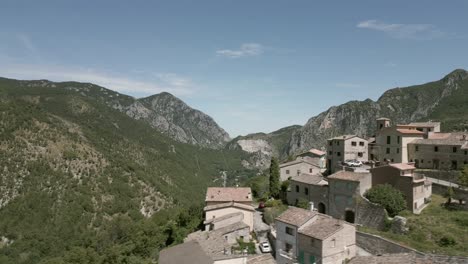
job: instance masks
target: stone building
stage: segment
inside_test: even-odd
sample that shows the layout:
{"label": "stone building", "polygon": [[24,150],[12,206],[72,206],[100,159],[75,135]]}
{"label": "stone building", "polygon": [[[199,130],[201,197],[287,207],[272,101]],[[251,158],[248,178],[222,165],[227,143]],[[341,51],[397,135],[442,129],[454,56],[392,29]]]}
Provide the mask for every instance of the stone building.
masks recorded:
{"label": "stone building", "polygon": [[372,186],[372,178],[370,173],[361,173],[349,171],[339,171],[327,177],[328,181],[328,187],[329,191],[328,195],[329,199],[329,210],[328,214],[336,218],[345,220],[351,223],[355,223],[356,219],[356,214],[364,213],[366,212],[360,212],[358,208],[358,202],[362,199],[362,195]]}
{"label": "stone building", "polygon": [[326,168],[326,152],[313,148],[296,156],[301,157],[309,157],[316,160],[316,164],[320,167],[321,171],[321,172],[325,172]]}
{"label": "stone building", "polygon": [[204,207],[205,219],[204,223],[206,230],[211,230],[219,226],[224,226],[228,223],[232,222],[240,217],[237,213],[242,213],[241,221],[249,227],[250,231],[253,231],[253,215],[255,210],[252,205],[252,193],[250,188],[228,187],[211,187],[208,188],[205,200],[206,206]]}
{"label": "stone building", "polygon": [[313,206],[317,208],[320,213],[327,213],[328,203],[328,183],[323,176],[319,175],[314,175],[303,174],[291,178],[290,183],[290,190],[287,194],[287,198],[288,204],[292,205],[296,205],[301,199],[306,200],[313,203]]}
{"label": "stone building", "polygon": [[368,142],[366,139],[359,137],[355,135],[345,135],[337,137],[331,138],[327,140],[327,161],[328,171],[330,174],[342,169],[344,161],[349,160],[358,160],[364,162],[368,162]]}
{"label": "stone building", "polygon": [[420,139],[414,140],[408,144],[409,160],[415,163],[415,167],[425,169],[450,169],[455,170],[460,168],[468,163],[468,133],[430,133],[426,139]]}
{"label": "stone building", "polygon": [[353,258],[356,254],[356,245],[355,226],[351,224],[314,211],[307,210],[294,207],[290,207],[287,211],[277,217],[275,222],[277,231],[276,250],[276,259],[278,264],[295,263],[305,263],[309,264],[316,263],[342,263],[347,259]]}
{"label": "stone building", "polygon": [[292,177],[297,176],[303,174],[308,174],[313,175],[321,173],[320,159],[306,156],[298,156],[296,160],[280,164],[280,180],[285,181]]}
{"label": "stone building", "polygon": [[370,170],[372,176],[372,187],[381,184],[389,184],[403,193],[406,199],[408,209],[414,213],[420,213],[424,209],[426,204],[430,201],[430,197],[432,193],[432,184],[423,174],[415,173],[414,170],[416,169],[412,163],[398,163],[377,167]]}

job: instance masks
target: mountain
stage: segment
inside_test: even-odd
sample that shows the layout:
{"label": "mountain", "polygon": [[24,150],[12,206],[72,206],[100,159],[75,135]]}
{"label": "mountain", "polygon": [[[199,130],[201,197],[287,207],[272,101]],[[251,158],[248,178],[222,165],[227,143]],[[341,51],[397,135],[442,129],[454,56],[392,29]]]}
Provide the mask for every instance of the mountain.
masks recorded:
{"label": "mountain", "polygon": [[252,154],[248,160],[243,160],[244,167],[253,169],[254,168],[266,169],[269,166],[272,155],[278,157],[281,159],[287,158],[287,148],[292,135],[302,127],[298,125],[295,125],[286,127],[270,133],[260,133],[250,134],[246,136],[240,136],[232,140],[227,146],[228,149],[240,149],[248,153]]}
{"label": "mountain", "polygon": [[391,119],[393,123],[405,123],[430,119],[442,122],[443,129],[447,131],[468,129],[468,82],[468,71],[457,69],[440,80],[419,85],[402,88],[396,88],[388,90],[376,101],[368,99],[361,101],[352,101],[338,106],[334,106],[314,117],[310,118],[302,128],[294,132],[287,148],[287,154],[293,154],[314,147],[321,147],[325,146],[326,139],[332,137],[344,134],[355,134],[365,137],[373,135],[376,128],[376,119],[380,117],[386,117]]}
{"label": "mountain", "polygon": [[[158,116],[157,104],[164,103],[177,109],[185,105],[167,93],[139,100],[91,84],[71,82],[57,83],[43,80],[35,81],[22,81],[0,78],[0,263],[149,263],[154,259],[158,249],[182,240],[186,233],[197,226],[201,217],[201,204],[207,186],[222,185],[224,181],[232,185],[250,176],[252,172],[241,167],[241,161],[249,158],[245,151],[225,149],[212,149],[181,143],[154,129],[147,119],[133,118],[121,109],[140,103],[153,115]],[[176,114],[164,113],[166,120],[197,129],[197,125],[186,123],[194,115],[210,124],[210,120],[195,110],[185,107],[184,114],[176,118]],[[192,138],[200,137],[192,133]]]}
{"label": "mountain", "polygon": [[[93,97],[110,106],[126,114],[134,119],[146,122],[152,127],[175,140],[182,143],[188,143],[209,148],[220,149],[230,140],[228,133],[223,130],[211,117],[198,110],[193,109],[181,100],[169,93],[165,92],[144,98],[136,99],[126,95],[120,94],[102,87],[91,84],[80,84],[70,82],[66,88],[78,92],[84,96]],[[95,93],[99,90],[99,94]]]}

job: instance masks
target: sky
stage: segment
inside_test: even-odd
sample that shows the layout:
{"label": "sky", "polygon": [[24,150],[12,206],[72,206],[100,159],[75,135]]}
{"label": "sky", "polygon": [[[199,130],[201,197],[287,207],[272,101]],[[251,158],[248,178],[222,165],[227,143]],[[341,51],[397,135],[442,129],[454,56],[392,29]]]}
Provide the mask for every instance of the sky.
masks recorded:
{"label": "sky", "polygon": [[375,1],[288,1],[282,0],[234,1],[218,0],[182,1],[58,0],[27,1],[17,0],[0,0],[0,76],[18,79],[46,79],[54,81],[71,81],[90,82],[139,98],[166,91],[184,100],[187,104],[208,114],[233,137],[256,132],[269,132],[294,124],[304,125],[307,120],[332,106],[352,100],[377,99],[385,90],[438,80],[456,68],[468,69],[468,0],[439,1]]}

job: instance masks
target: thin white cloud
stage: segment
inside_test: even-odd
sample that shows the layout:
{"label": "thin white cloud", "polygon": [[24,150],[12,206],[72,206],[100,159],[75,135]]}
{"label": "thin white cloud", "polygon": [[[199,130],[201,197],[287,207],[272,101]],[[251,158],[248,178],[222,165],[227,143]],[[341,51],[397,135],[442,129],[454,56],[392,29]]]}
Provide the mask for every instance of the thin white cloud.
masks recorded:
{"label": "thin white cloud", "polygon": [[180,96],[192,94],[196,88],[190,79],[184,78],[175,74],[162,74],[160,77],[153,80],[141,80],[95,70],[91,69],[75,68],[67,68],[62,66],[38,65],[12,64],[14,65],[0,65],[0,76],[19,79],[47,79],[53,81],[68,81],[87,82],[95,84],[126,94],[137,96],[144,96],[159,93],[165,91]]}
{"label": "thin white cloud", "polygon": [[245,43],[241,45],[239,49],[235,50],[227,49],[217,50],[216,53],[217,55],[226,57],[231,58],[238,58],[252,56],[257,56],[265,52],[265,48],[263,45],[256,43]]}
{"label": "thin white cloud", "polygon": [[24,48],[26,48],[28,51],[32,53],[36,53],[37,51],[36,47],[35,46],[32,41],[28,35],[22,33],[18,33],[17,36],[18,40]]}
{"label": "thin white cloud", "polygon": [[376,20],[367,20],[360,22],[356,25],[358,29],[359,28],[373,30],[383,32],[387,34],[392,37],[402,39],[423,39],[423,40],[439,38],[447,35],[435,26],[431,24],[403,24],[391,23],[393,24],[386,23]]}
{"label": "thin white cloud", "polygon": [[352,83],[335,83],[335,87],[342,88],[361,88],[362,86],[363,85]]}

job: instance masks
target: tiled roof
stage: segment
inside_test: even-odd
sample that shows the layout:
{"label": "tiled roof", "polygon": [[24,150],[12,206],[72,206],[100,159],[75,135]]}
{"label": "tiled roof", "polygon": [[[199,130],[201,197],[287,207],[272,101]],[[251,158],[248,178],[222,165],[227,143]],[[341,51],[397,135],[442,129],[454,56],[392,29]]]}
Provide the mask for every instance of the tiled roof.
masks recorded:
{"label": "tiled roof", "polygon": [[308,184],[319,185],[324,185],[328,184],[325,180],[323,176],[319,174],[314,175],[303,173],[301,175],[292,177],[290,181],[294,181]]}
{"label": "tiled roof", "polygon": [[184,264],[188,263],[199,264],[208,264],[213,263],[213,259],[208,256],[203,250],[198,242],[194,241],[190,241],[188,242],[171,247],[162,250],[159,255],[159,259],[158,263],[165,264]]}
{"label": "tiled roof", "polygon": [[205,202],[228,202],[232,201],[237,202],[252,202],[252,192],[250,187],[212,187],[208,187]]}
{"label": "tiled roof", "polygon": [[426,134],[424,132],[413,129],[406,129],[402,128],[398,128],[395,130],[402,134],[409,134],[418,135],[422,135]]}
{"label": "tiled roof", "polygon": [[302,226],[305,223],[311,219],[319,213],[312,211],[299,208],[295,207],[289,207],[286,211],[276,218],[276,220],[298,227]]}
{"label": "tiled roof", "polygon": [[300,228],[298,232],[301,234],[321,240],[324,240],[338,231],[344,228],[345,223],[341,220],[333,218],[329,216],[320,214],[315,221],[304,226]]}
{"label": "tiled roof", "polygon": [[408,126],[421,127],[426,127],[430,128],[431,127],[440,126],[441,123],[439,122],[411,122],[413,123],[409,123]]}
{"label": "tiled roof", "polygon": [[280,164],[279,166],[280,168],[297,164],[302,163],[306,163],[313,166],[317,167],[321,167],[319,165],[320,161],[318,158],[304,157],[298,157],[296,160]]}
{"label": "tiled roof", "polygon": [[361,173],[357,172],[347,171],[341,170],[343,171],[339,171],[327,177],[329,179],[336,179],[352,181],[356,181],[358,182],[363,178],[370,175],[367,173]]}
{"label": "tiled roof", "polygon": [[227,219],[239,216],[242,216],[242,220],[243,218],[243,213],[239,211],[240,212],[236,212],[224,215],[220,217],[212,218],[205,221],[204,220],[204,224],[212,223],[216,223]]}
{"label": "tiled roof", "polygon": [[244,210],[255,211],[255,210],[253,207],[253,206],[243,204],[232,202],[226,202],[228,203],[224,203],[212,205],[206,206],[204,207],[204,211],[209,211],[223,208],[230,207],[234,207],[244,209]]}
{"label": "tiled roof", "polygon": [[357,256],[352,259],[347,263],[352,264],[443,264],[450,263],[454,264],[463,263],[468,263],[468,257],[455,256],[433,255],[430,254],[420,255],[412,253],[399,253],[397,254],[386,254],[379,256]]}
{"label": "tiled roof", "polygon": [[[464,146],[468,146],[468,133],[433,133],[428,135],[430,136],[426,139],[418,139],[414,140],[409,144],[428,145],[443,145]],[[464,134],[465,135],[465,139],[463,139]]]}
{"label": "tiled roof", "polygon": [[338,136],[331,138],[327,139],[329,140],[347,140],[358,136],[356,135],[340,135],[342,136]]}
{"label": "tiled roof", "polygon": [[278,263],[276,262],[271,254],[261,254],[263,255],[258,255],[250,256],[247,261],[247,264],[274,264]]}
{"label": "tiled roof", "polygon": [[314,149],[309,149],[311,150],[307,151],[313,154],[318,156],[322,156],[326,155],[326,152],[316,149],[312,148]]}
{"label": "tiled roof", "polygon": [[387,166],[389,166],[393,167],[399,170],[412,170],[416,169],[414,165],[409,163],[392,163]]}

